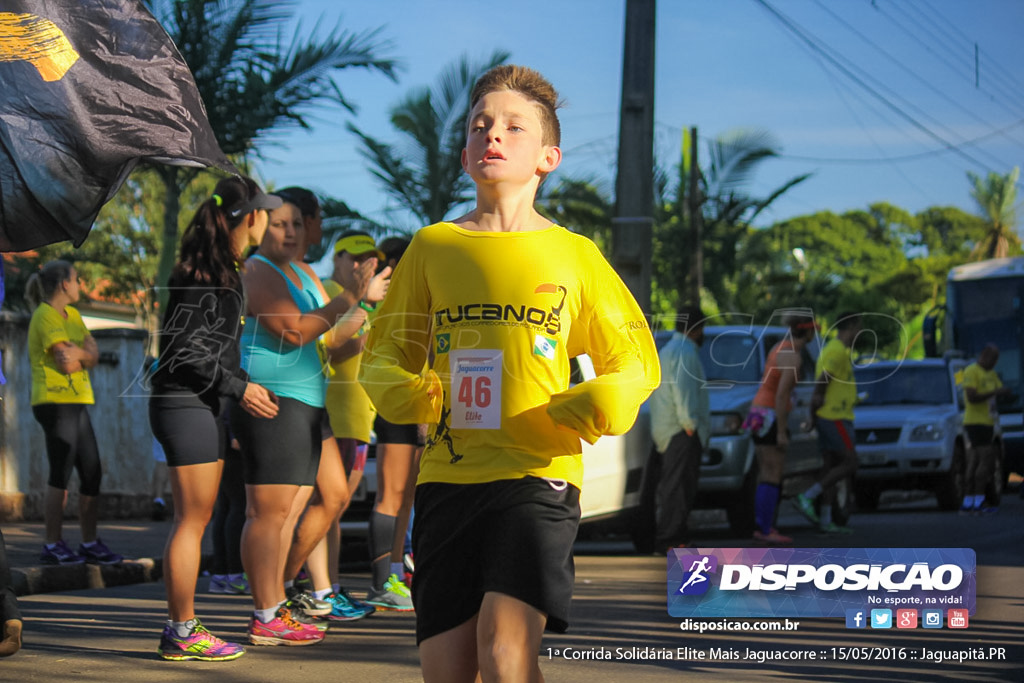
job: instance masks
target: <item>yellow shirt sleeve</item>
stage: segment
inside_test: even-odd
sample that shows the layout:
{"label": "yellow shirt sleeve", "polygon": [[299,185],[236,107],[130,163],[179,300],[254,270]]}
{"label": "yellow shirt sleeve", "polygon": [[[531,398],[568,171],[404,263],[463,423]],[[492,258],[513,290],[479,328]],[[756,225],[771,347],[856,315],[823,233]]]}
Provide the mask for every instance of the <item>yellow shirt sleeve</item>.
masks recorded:
{"label": "yellow shirt sleeve", "polygon": [[616,273],[591,242],[582,255],[580,269],[588,275],[584,280],[583,305],[580,318],[571,330],[569,340],[569,356],[577,355],[577,351],[586,351],[593,361],[597,377],[552,396],[547,412],[557,424],[575,430],[586,442],[594,444],[601,435],[621,434],[629,430],[635,422],[640,405],[660,383],[660,368],[655,344],[642,310]]}

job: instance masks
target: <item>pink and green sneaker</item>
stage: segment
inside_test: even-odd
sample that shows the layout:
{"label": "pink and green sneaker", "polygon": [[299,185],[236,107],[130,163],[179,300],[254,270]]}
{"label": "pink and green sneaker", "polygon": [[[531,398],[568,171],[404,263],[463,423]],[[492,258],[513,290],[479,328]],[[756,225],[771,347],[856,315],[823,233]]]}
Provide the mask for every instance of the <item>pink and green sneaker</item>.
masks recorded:
{"label": "pink and green sneaker", "polygon": [[242,646],[224,641],[211,633],[195,618],[193,627],[189,635],[182,638],[177,635],[170,625],[166,625],[162,634],[158,651],[162,659],[177,661],[185,660],[226,661],[235,659],[243,655],[245,651]]}

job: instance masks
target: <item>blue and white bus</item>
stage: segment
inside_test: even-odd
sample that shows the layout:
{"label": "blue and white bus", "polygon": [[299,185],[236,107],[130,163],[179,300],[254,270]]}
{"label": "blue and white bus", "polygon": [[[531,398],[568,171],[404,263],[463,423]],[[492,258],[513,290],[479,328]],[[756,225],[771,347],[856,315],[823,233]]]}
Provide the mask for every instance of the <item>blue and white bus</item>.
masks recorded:
{"label": "blue and white bus", "polygon": [[1003,382],[1014,393],[997,401],[1006,459],[1005,470],[1024,474],[1024,419],[1022,415],[1022,401],[1024,370],[1024,306],[1024,257],[1013,257],[969,263],[953,268],[947,278],[945,317],[941,339],[926,346],[927,355],[938,355],[947,350],[961,351],[967,359],[974,359],[986,344],[994,344],[1001,350],[996,370]]}

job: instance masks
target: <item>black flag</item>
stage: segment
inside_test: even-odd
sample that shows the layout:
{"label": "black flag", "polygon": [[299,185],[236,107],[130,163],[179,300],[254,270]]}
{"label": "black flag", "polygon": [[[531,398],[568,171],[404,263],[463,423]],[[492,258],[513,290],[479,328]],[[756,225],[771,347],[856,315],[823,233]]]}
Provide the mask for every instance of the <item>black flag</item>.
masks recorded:
{"label": "black flag", "polygon": [[77,246],[83,242],[102,206],[112,198],[133,168],[141,161],[198,166],[214,166],[237,173],[218,146],[190,71],[169,36],[139,0],[0,0],[0,251],[19,251],[69,239]]}

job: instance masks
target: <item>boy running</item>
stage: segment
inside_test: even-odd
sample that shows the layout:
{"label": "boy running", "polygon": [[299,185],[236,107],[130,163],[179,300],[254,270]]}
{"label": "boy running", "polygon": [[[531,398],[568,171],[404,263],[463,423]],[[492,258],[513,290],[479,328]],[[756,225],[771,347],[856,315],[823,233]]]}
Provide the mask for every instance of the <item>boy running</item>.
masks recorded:
{"label": "boy running", "polygon": [[[359,378],[382,416],[395,423],[426,423],[430,425],[415,497],[413,600],[417,614],[417,639],[425,681],[543,680],[537,660],[543,630],[566,631],[574,577],[572,549],[580,514],[579,498],[582,476],[581,437],[592,444],[603,434],[620,434],[632,427],[639,405],[659,383],[658,356],[643,312],[593,243],[547,220],[533,208],[538,185],[561,161],[556,91],[539,73],[519,66],[498,66],[482,76],[472,92],[463,168],[476,183],[477,206],[463,217],[420,229],[398,266],[367,342]],[[584,352],[591,355],[599,377],[569,388],[569,359]],[[432,370],[421,370],[432,352]]]}

